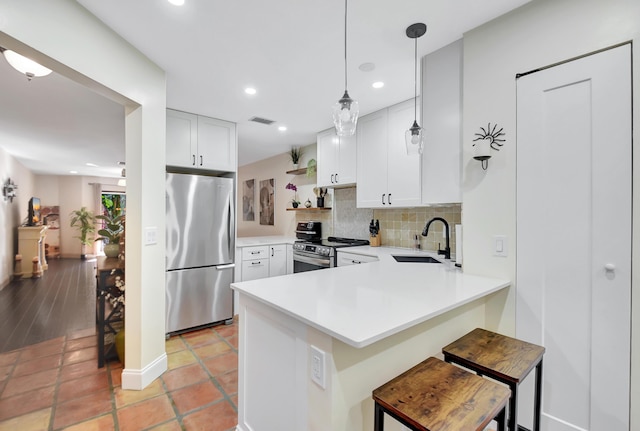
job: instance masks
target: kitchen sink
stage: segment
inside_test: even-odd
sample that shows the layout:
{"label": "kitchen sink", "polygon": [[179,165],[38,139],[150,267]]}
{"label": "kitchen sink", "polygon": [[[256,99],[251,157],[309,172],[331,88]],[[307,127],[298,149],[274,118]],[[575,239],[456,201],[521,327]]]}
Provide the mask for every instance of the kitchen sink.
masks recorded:
{"label": "kitchen sink", "polygon": [[423,263],[441,263],[440,261],[429,256],[406,255],[391,255],[397,262],[402,262]]}

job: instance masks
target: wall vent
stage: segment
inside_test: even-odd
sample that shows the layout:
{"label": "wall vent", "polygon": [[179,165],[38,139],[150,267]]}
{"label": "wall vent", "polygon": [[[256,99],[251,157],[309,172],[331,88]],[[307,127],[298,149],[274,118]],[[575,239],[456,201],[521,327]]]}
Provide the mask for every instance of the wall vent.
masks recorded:
{"label": "wall vent", "polygon": [[275,121],[259,117],[254,116],[249,119],[249,121],[255,122],[267,125],[270,125],[274,123]]}

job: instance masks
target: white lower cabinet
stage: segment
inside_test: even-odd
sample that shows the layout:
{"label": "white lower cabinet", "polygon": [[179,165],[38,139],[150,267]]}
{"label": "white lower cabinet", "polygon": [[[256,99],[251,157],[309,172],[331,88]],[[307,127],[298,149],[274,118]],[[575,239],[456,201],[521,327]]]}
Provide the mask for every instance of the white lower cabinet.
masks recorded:
{"label": "white lower cabinet", "polygon": [[246,281],[283,275],[293,273],[293,257],[291,244],[271,244],[273,245],[257,246],[239,247],[236,257],[241,259],[240,268],[240,275],[236,281]]}
{"label": "white lower cabinet", "polygon": [[375,256],[365,255],[353,253],[345,252],[338,252],[337,259],[337,267],[344,266],[353,265],[365,263],[374,262],[379,260],[379,258]]}
{"label": "white lower cabinet", "polygon": [[286,244],[279,244],[269,246],[269,277],[277,276],[286,274],[287,264]]}

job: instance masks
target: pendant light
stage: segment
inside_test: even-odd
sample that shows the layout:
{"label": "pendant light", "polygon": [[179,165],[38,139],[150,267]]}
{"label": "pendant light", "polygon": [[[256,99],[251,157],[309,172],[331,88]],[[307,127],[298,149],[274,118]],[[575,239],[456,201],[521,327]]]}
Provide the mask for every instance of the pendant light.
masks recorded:
{"label": "pendant light", "polygon": [[25,75],[29,81],[34,77],[41,77],[50,74],[52,71],[36,62],[10,50],[4,50],[3,54],[8,63],[15,69]]}
{"label": "pendant light", "polygon": [[351,136],[355,134],[359,111],[358,102],[352,99],[349,95],[347,89],[347,0],[345,0],[345,14],[344,37],[345,80],[345,91],[343,96],[333,106],[333,119],[337,136]]}
{"label": "pendant light", "polygon": [[406,30],[406,36],[415,40],[414,69],[414,120],[413,124],[405,133],[405,141],[407,152],[410,155],[422,153],[424,144],[423,139],[423,129],[417,124],[417,43],[417,39],[426,33],[427,26],[423,23],[416,23],[409,26]]}

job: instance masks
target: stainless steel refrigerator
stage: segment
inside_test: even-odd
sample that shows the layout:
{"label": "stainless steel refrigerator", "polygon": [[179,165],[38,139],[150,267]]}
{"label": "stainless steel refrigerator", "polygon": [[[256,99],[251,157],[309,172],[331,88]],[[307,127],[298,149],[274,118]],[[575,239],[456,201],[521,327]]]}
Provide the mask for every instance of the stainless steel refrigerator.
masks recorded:
{"label": "stainless steel refrigerator", "polygon": [[218,322],[233,318],[233,295],[230,285],[233,279],[235,247],[235,218],[234,185],[233,179],[189,174],[166,173],[166,334],[206,324]]}

